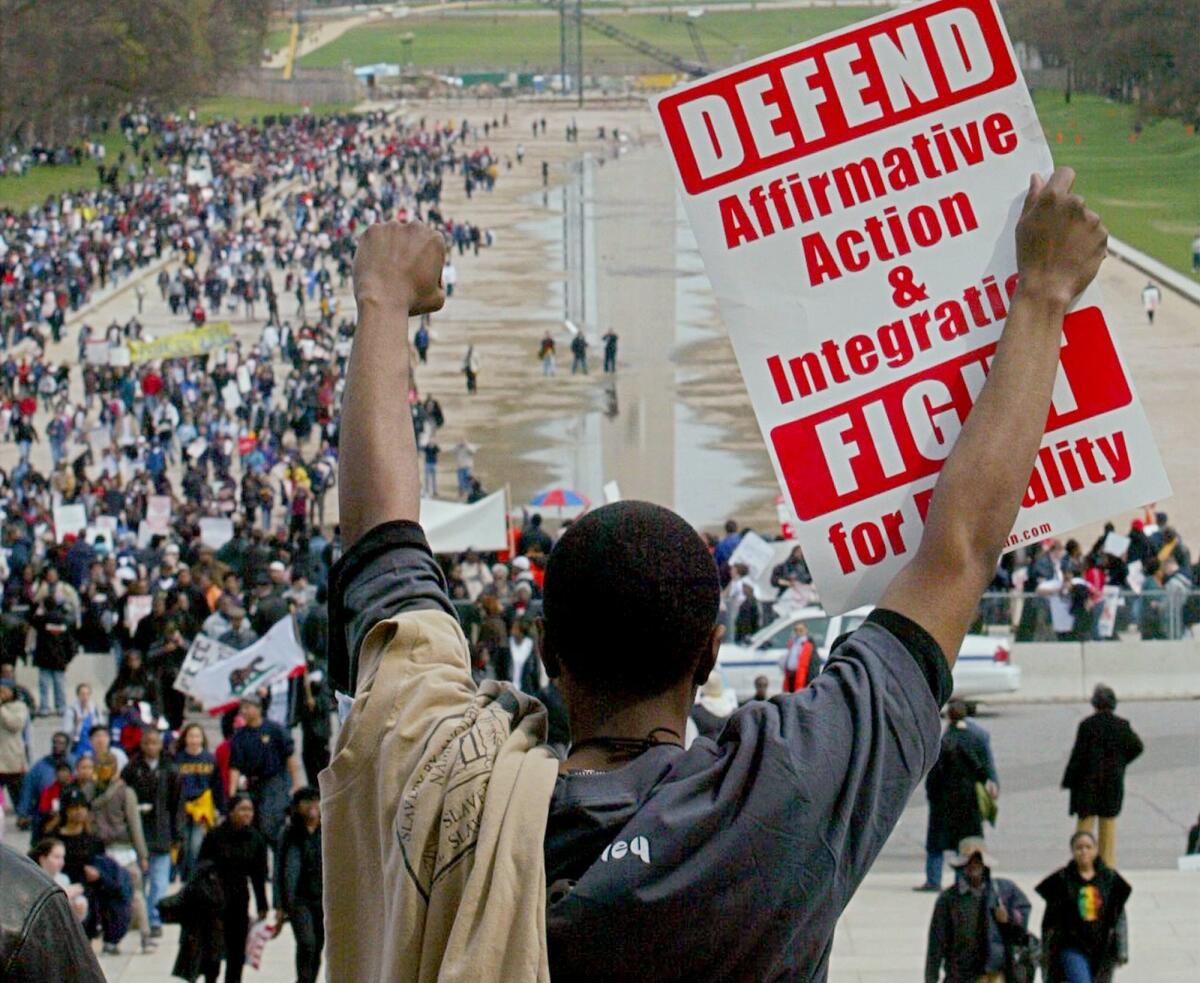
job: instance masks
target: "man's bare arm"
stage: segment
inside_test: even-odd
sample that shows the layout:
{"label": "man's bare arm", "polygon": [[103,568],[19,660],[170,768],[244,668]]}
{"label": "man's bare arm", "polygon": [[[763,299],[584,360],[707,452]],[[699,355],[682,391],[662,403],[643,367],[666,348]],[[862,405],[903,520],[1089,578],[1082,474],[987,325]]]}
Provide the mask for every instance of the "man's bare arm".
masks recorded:
{"label": "man's bare arm", "polygon": [[440,280],[445,245],[439,233],[422,224],[390,222],[369,227],[360,241],[354,264],[354,285],[358,319],[342,407],[339,500],[342,539],[346,549],[373,527],[390,520],[419,520],[420,482],[416,447],[407,395],[409,372],[408,316],[439,310],[445,300]]}
{"label": "man's bare arm", "polygon": [[1097,215],[1086,208],[1082,198],[1071,193],[1074,171],[1059,167],[1047,183],[1035,174],[1016,233],[1019,284],[986,384],[938,478],[918,553],[885,590],[879,605],[909,617],[934,636],[952,667],[965,633],[1016,518],[1043,435],[1059,358],[1063,318],[1071,302],[1093,279],[1104,256],[1107,234]]}

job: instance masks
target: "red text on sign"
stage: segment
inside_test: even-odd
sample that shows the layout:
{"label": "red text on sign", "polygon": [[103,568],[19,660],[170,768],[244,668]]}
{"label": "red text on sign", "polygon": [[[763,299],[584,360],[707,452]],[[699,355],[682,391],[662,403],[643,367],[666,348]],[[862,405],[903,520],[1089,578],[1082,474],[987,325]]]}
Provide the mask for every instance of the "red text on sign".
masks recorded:
{"label": "red text on sign", "polygon": [[697,194],[756,173],[1007,86],[1017,78],[1002,28],[989,0],[942,0],[919,5],[911,11],[782,53],[665,97],[657,106],[687,193]]}
{"label": "red text on sign", "polygon": [[[995,344],[990,344],[799,420],[774,427],[770,436],[800,519],[810,520],[937,473],[948,455],[969,412],[985,382]],[[1060,355],[1060,372],[1045,432],[1049,433],[1129,404],[1132,395],[1101,312],[1095,307],[1069,314],[1064,323],[1064,343]],[[1042,449],[1042,492],[1048,497],[1059,497],[1083,484],[1128,478],[1128,453],[1123,434],[1103,442],[1083,438],[1058,450]]]}

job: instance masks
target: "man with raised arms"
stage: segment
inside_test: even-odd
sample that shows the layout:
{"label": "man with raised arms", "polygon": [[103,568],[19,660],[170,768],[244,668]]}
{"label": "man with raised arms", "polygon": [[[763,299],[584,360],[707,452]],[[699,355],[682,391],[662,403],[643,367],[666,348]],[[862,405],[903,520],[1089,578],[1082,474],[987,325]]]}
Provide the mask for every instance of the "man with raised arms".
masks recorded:
{"label": "man with raised arms", "polygon": [[[716,662],[719,585],[715,565],[698,534],[668,509],[626,501],[593,511],[572,525],[551,554],[545,578],[542,658],[570,710],[572,745],[562,762],[545,750],[543,708],[505,683],[473,684],[467,647],[419,522],[420,467],[406,407],[395,395],[407,372],[406,317],[441,307],[442,240],[424,226],[390,223],[369,228],[354,261],[358,320],[343,413],[341,528],[348,551],[335,569],[331,590],[331,669],[340,687],[356,695],[331,766],[321,774],[330,976],[333,981],[591,979],[824,980],[836,921],[939,752],[939,710],[951,693],[950,667],[1015,519],[1048,416],[1065,311],[1094,276],[1104,255],[1106,230],[1072,190],[1073,172],[1061,168],[1047,181],[1033,177],[1016,234],[1020,283],[987,381],[937,482],[921,546],[860,629],[837,643],[824,672],[800,692],[749,703],[731,715],[719,738],[682,746],[688,711]],[[616,611],[636,644],[616,651],[599,627],[603,611]]]}

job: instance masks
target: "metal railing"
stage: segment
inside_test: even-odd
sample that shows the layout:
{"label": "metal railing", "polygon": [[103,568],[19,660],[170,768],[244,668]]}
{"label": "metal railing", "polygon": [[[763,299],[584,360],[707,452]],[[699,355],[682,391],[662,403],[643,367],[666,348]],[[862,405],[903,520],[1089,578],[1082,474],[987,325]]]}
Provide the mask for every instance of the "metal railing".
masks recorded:
{"label": "metal railing", "polygon": [[1016,642],[1136,640],[1174,640],[1200,636],[1200,589],[1154,588],[1137,592],[1108,586],[1100,600],[1092,599],[1082,588],[1059,596],[1017,591],[987,592],[982,596],[972,631],[978,633],[1001,630],[1011,634]]}

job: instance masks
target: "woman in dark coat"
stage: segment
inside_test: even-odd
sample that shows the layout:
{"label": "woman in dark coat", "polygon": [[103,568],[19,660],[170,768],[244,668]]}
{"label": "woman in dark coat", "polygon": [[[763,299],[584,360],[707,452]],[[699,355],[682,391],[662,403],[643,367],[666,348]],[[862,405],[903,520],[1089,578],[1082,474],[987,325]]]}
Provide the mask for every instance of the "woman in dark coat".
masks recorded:
{"label": "woman in dark coat", "polygon": [[1042,881],[1035,890],[1047,902],[1042,924],[1043,975],[1047,983],[1109,983],[1117,966],[1128,961],[1124,909],[1132,889],[1119,873],[1107,867],[1097,853],[1096,841],[1091,833],[1080,831],[1071,838],[1072,861]]}
{"label": "woman in dark coat", "polygon": [[1104,862],[1109,868],[1115,865],[1115,821],[1123,805],[1125,768],[1143,752],[1143,743],[1133,731],[1128,721],[1114,714],[1118,699],[1112,689],[1098,684],[1091,701],[1096,712],[1081,723],[1061,784],[1070,791],[1069,813],[1078,817],[1078,829],[1096,834],[1097,816],[1099,852]]}
{"label": "woman in dark coat", "polygon": [[938,759],[926,778],[926,792],[929,803],[929,812],[926,845],[926,880],[919,890],[940,890],[944,852],[957,849],[963,839],[982,837],[983,829],[976,788],[976,783],[986,783],[989,777],[987,751],[981,738],[965,727],[966,706],[954,700],[948,707],[949,725],[942,738]]}
{"label": "woman in dark coat", "polygon": [[[225,962],[224,983],[240,983],[247,937],[250,925],[248,881],[253,884],[256,908],[256,921],[266,917],[269,909],[266,890],[268,848],[266,839],[253,827],[254,807],[252,800],[246,796],[238,796],[231,800],[227,820],[207,834],[201,846],[199,860],[212,862],[220,878],[224,897],[224,906],[220,917],[223,923]],[[209,983],[215,983],[216,966],[210,965],[204,968]]]}
{"label": "woman in dark coat", "polygon": [[178,922],[181,926],[179,949],[172,971],[173,975],[192,983],[203,974],[206,983],[216,983],[224,950],[224,894],[221,876],[216,866],[210,861],[197,863],[189,879],[180,891],[159,901],[160,914],[164,922]]}

